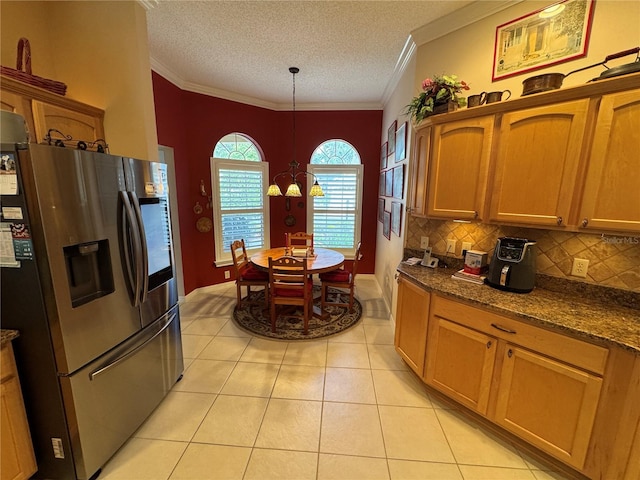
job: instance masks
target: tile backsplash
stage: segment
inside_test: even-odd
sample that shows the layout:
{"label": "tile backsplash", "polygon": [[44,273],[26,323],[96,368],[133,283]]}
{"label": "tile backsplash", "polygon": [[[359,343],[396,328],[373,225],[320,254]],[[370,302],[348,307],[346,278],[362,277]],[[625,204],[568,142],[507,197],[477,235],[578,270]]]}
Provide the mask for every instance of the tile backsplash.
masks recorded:
{"label": "tile backsplash", "polygon": [[[428,236],[434,253],[442,254],[446,252],[446,239],[456,239],[456,256],[461,257],[461,242],[471,242],[472,249],[487,251],[490,257],[498,237],[509,236],[528,238],[537,242],[537,272],[556,277],[580,281],[637,292],[640,292],[640,235],[586,234],[537,229],[473,223],[466,223],[418,218],[407,214],[407,248],[419,249],[422,236]],[[586,279],[570,276],[574,257],[590,260]]]}

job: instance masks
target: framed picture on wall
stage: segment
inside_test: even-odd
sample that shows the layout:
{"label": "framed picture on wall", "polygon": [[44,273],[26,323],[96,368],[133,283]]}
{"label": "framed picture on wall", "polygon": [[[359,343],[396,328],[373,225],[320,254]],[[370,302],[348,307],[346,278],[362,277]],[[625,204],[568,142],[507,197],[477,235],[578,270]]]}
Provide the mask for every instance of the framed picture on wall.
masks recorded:
{"label": "framed picture on wall", "polygon": [[394,198],[403,199],[404,174],[404,164],[396,167],[392,169],[393,173],[393,180],[392,195]]}
{"label": "framed picture on wall", "polygon": [[387,155],[388,157],[387,151],[388,143],[386,142],[382,145],[381,149],[380,162],[380,170],[384,170],[387,166]]}
{"label": "framed picture on wall", "polygon": [[591,29],[594,6],[594,0],[563,0],[498,26],[496,29],[492,78],[493,81],[518,75],[576,59],[586,55]]}
{"label": "framed picture on wall", "polygon": [[386,188],[386,174],[385,170],[380,172],[379,181],[379,196],[385,196]]}
{"label": "framed picture on wall", "polygon": [[391,216],[390,212],[385,210],[383,213],[383,235],[388,239],[390,239],[390,232]]}
{"label": "framed picture on wall", "polygon": [[393,193],[393,170],[395,169],[389,169],[384,172],[385,174],[385,192],[384,196],[391,197]]}
{"label": "framed picture on wall", "polygon": [[401,226],[402,210],[402,204],[399,202],[391,202],[391,231],[400,237]]}
{"label": "framed picture on wall", "polygon": [[397,121],[393,121],[389,128],[388,129],[388,143],[387,154],[390,155],[394,153],[395,149],[396,141],[396,137]]}
{"label": "framed picture on wall", "polygon": [[407,122],[404,122],[398,129],[396,132],[395,158],[395,163],[405,160],[406,156],[406,139],[407,131],[406,133],[407,126]]}
{"label": "framed picture on wall", "polygon": [[383,223],[384,217],[385,203],[385,199],[383,198],[379,198],[378,203],[378,221]]}

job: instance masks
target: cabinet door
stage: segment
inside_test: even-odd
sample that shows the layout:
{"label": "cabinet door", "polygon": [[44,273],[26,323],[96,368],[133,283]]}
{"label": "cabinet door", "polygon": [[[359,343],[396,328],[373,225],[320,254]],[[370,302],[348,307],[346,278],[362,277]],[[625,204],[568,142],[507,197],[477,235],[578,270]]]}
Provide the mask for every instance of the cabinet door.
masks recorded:
{"label": "cabinet door", "polygon": [[82,140],[90,142],[100,139],[104,139],[104,132],[101,118],[48,103],[34,100],[32,104],[35,127],[35,133],[38,143],[42,142],[50,129],[57,129],[65,135],[70,136],[75,140]]}
{"label": "cabinet door", "polygon": [[462,219],[482,219],[482,212],[485,199],[487,172],[491,150],[494,117],[490,116],[470,119],[437,125],[434,130],[433,146],[429,170],[429,183],[427,216],[432,217]]}
{"label": "cabinet door", "polygon": [[437,316],[432,316],[430,322],[427,346],[427,363],[425,373],[425,382],[465,405],[482,414],[486,414],[496,354],[497,342],[495,338],[446,320]]}
{"label": "cabinet door", "polygon": [[396,350],[412,369],[419,375],[423,376],[429,310],[430,294],[414,284],[400,278],[398,289],[396,316],[396,327],[394,343]]}
{"label": "cabinet door", "polygon": [[26,479],[36,472],[37,468],[33,450],[18,377],[13,358],[13,350],[9,347],[2,347],[2,381],[0,385],[0,420],[2,427],[2,435],[0,435],[0,449],[1,453],[0,472],[0,478],[16,480]]}
{"label": "cabinet door", "polygon": [[588,167],[580,217],[577,222],[582,229],[607,229],[611,230],[640,232],[640,89],[628,92],[606,95],[602,99],[597,119]]}
{"label": "cabinet door", "polygon": [[575,190],[580,157],[582,149],[589,99],[506,113],[503,117],[498,141],[496,165],[490,212],[490,219],[497,222],[554,226],[565,226],[568,220],[573,194]]}
{"label": "cabinet door", "polygon": [[428,162],[431,138],[431,127],[422,128],[416,132],[412,144],[411,167],[412,189],[411,196],[410,213],[414,216],[424,217],[426,214],[426,209]]}
{"label": "cabinet door", "polygon": [[29,132],[31,136],[31,141],[33,141],[34,131],[34,126],[33,117],[31,111],[30,100],[17,93],[12,92],[5,89],[0,89],[0,109],[12,112],[21,115],[25,120]]}
{"label": "cabinet door", "polygon": [[495,422],[564,462],[579,469],[583,467],[597,408],[602,382],[601,378],[551,359],[512,345],[507,345],[501,373],[496,403]]}

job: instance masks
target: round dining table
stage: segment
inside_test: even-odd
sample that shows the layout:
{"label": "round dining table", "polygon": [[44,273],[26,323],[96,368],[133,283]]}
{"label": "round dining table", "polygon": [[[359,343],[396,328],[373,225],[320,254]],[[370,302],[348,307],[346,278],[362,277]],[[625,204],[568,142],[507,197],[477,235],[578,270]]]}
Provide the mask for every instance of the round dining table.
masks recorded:
{"label": "round dining table", "polygon": [[[344,255],[334,250],[322,248],[314,248],[314,255],[307,257],[307,269],[309,274],[318,274],[334,270],[340,268],[344,262]],[[268,271],[269,267],[269,258],[271,257],[275,259],[285,256],[285,247],[278,247],[260,251],[251,256],[250,260],[257,268],[264,271]]]}

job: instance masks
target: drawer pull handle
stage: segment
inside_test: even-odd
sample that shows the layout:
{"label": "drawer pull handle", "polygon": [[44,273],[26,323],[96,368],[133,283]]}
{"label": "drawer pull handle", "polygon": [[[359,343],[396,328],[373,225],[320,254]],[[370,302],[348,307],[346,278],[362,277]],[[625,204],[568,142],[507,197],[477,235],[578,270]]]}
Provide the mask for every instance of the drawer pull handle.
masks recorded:
{"label": "drawer pull handle", "polygon": [[557,225],[561,225],[563,221],[563,217],[559,216],[558,216],[556,220]]}
{"label": "drawer pull handle", "polygon": [[492,323],[491,326],[496,329],[506,333],[512,334],[516,334],[517,332],[514,330],[509,329],[501,326],[494,323]]}
{"label": "drawer pull handle", "polygon": [[582,227],[586,227],[585,228],[588,226],[588,219],[586,218],[584,218],[582,222]]}
{"label": "drawer pull handle", "polygon": [[508,357],[511,358],[513,354],[513,352],[510,348],[508,351]]}

